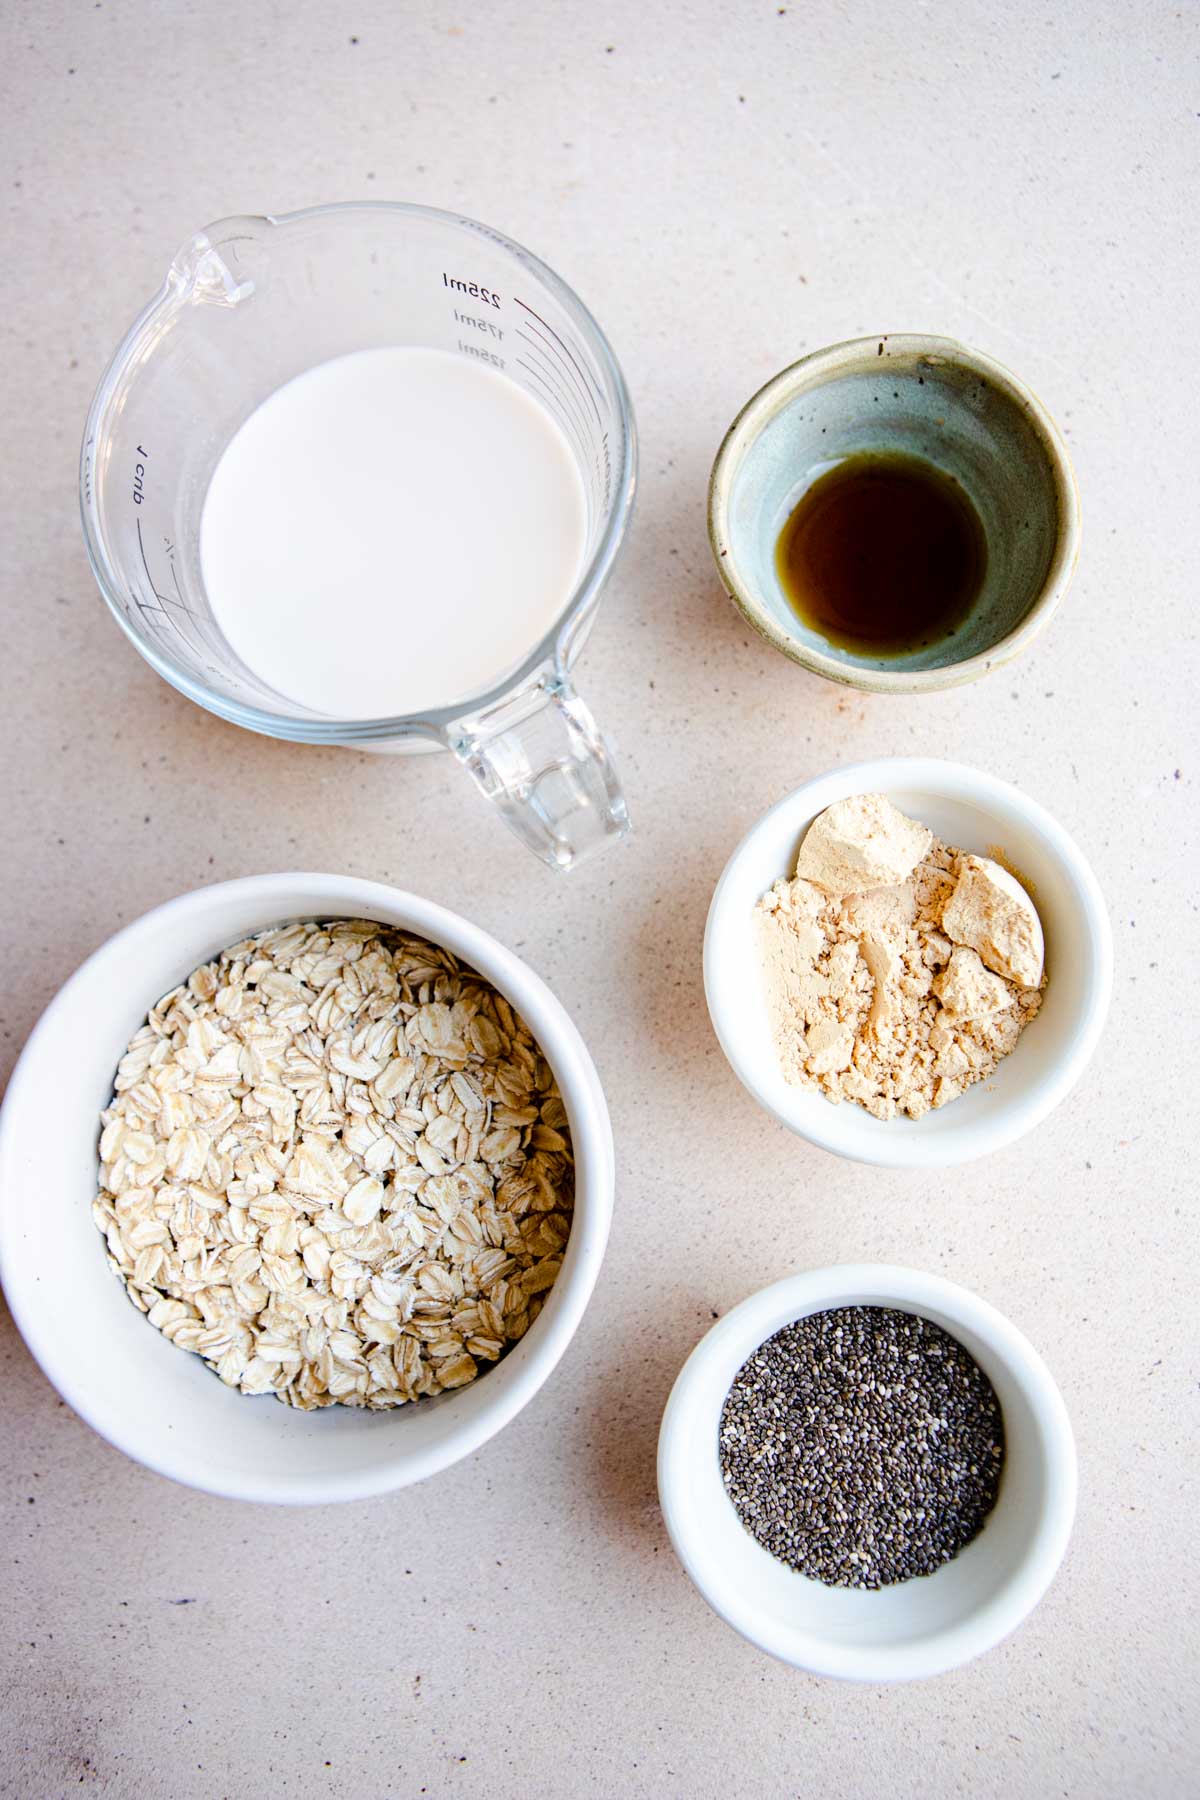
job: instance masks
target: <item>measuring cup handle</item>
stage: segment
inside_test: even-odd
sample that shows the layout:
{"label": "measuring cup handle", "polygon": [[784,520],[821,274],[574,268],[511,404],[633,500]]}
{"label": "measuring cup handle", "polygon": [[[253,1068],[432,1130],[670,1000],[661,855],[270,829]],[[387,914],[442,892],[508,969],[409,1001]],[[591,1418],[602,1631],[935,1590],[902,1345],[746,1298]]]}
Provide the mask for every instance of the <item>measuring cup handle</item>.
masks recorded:
{"label": "measuring cup handle", "polygon": [[460,721],[449,733],[450,745],[484,794],[496,804],[509,827],[543,861],[564,873],[631,829],[624,796],[607,746],[589,709],[560,668],[549,666],[526,688],[488,710]]}

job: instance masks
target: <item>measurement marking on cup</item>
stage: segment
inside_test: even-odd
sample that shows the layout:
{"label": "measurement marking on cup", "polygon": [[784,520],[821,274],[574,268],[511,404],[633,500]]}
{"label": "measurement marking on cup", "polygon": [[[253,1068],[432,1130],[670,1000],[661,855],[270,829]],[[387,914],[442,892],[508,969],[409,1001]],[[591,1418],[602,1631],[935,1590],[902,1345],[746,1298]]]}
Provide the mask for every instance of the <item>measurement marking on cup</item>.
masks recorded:
{"label": "measurement marking on cup", "polygon": [[577,370],[568,363],[555,343],[534,325],[523,325],[518,327],[518,333],[524,341],[537,347],[554,369],[556,379],[564,378],[572,395],[581,395],[595,407],[591,394],[581,381]]}
{"label": "measurement marking on cup", "polygon": [[586,461],[587,451],[573,418],[564,408],[559,394],[532,365],[518,357],[517,363],[536,381],[547,397],[551,411],[568,439],[572,444],[581,460]]}
{"label": "measurement marking on cup", "polygon": [[[140,555],[151,591],[166,616],[171,617],[166,611],[167,605],[176,606],[195,621],[198,617],[184,602],[181,595],[179,602],[158,591],[148,564],[143,540],[140,518],[135,523]],[[139,605],[145,605],[134,593]],[[179,587],[177,574],[175,587]],[[169,548],[173,555],[173,545]],[[171,570],[174,574],[174,563]]]}
{"label": "measurement marking on cup", "polygon": [[454,317],[459,323],[467,325],[493,336],[498,340],[502,340],[505,334],[504,329],[498,326],[494,322],[454,310]]}
{"label": "measurement marking on cup", "polygon": [[531,307],[519,298],[514,296],[517,305],[539,322],[548,333],[553,337],[564,352],[583,383],[586,394],[596,414],[597,422],[603,424],[595,397],[587,380],[574,355],[555,330]]}
{"label": "measurement marking on cup", "polygon": [[497,309],[503,304],[498,294],[476,282],[466,282],[458,278],[453,278],[443,271],[442,276],[444,286],[476,299]]}
{"label": "measurement marking on cup", "polygon": [[[571,403],[573,414],[578,407],[576,392],[581,387],[581,376],[574,358],[564,344],[571,366],[567,365],[550,340],[534,326],[520,325],[517,329],[518,334],[545,362],[553,374],[556,392],[562,387],[562,375],[566,375],[568,384],[563,391]],[[608,431],[602,431],[598,447],[586,419],[581,418],[581,454],[587,459],[585,444],[591,447],[593,468],[597,486],[602,492],[602,505],[607,508],[611,497],[612,473]],[[594,396],[585,383],[582,389],[601,423]],[[518,299],[518,305],[526,305]]]}
{"label": "measurement marking on cup", "polygon": [[522,340],[545,365],[548,382],[560,396],[564,406],[576,418],[583,438],[590,441],[591,435],[590,424],[584,414],[574,389],[564,384],[561,378],[561,364],[550,360],[537,341],[519,327],[517,334]]}
{"label": "measurement marking on cup", "polygon": [[139,506],[143,503],[144,495],[145,462],[149,459],[148,454],[142,446],[136,446],[138,455],[143,459],[135,465],[132,496],[134,504]]}
{"label": "measurement marking on cup", "polygon": [[[130,582],[130,593],[137,608],[147,620],[157,617],[170,625],[190,652],[194,649],[177,618],[162,605],[154,605],[143,599],[134,585]],[[160,627],[153,635],[161,637],[165,635]]]}
{"label": "measurement marking on cup", "polygon": [[479,345],[459,339],[457,343],[458,350],[463,354],[477,361],[482,362],[501,370],[505,368],[505,358]]}
{"label": "measurement marking on cup", "polygon": [[[174,609],[183,613],[199,628],[205,623],[181,599],[177,600],[158,591],[148,564],[143,537],[140,517],[135,522],[139,551],[150,590],[158,604],[154,607],[140,595],[131,583],[130,590],[135,603],[145,618],[157,615],[169,623],[189,652],[196,654],[196,646],[182,627]],[[168,548],[169,560],[173,558],[174,548],[169,539],[165,539]],[[170,560],[177,590],[179,584],[173,560]]]}
{"label": "measurement marking on cup", "polygon": [[[572,390],[564,388],[561,378],[561,364],[549,365],[552,381],[523,357],[518,356],[515,363],[528,373],[546,393],[555,416],[575,446],[582,462],[590,465],[595,489],[601,495],[600,504],[606,508],[610,502],[612,474],[608,431],[602,432],[598,444],[594,433],[582,419]],[[521,327],[517,332],[525,342],[530,343]],[[568,411],[568,402],[574,403]]]}
{"label": "measurement marking on cup", "polygon": [[586,447],[580,439],[578,428],[573,418],[564,408],[560,394],[546,380],[537,369],[519,356],[516,360],[518,366],[524,368],[545,391],[549,399],[552,411],[582,460],[586,461],[587,457]]}
{"label": "measurement marking on cup", "polygon": [[160,604],[164,602],[164,596],[157,591],[152,574],[149,568],[144,546],[140,519],[136,519],[135,523],[140,555],[151,591]]}

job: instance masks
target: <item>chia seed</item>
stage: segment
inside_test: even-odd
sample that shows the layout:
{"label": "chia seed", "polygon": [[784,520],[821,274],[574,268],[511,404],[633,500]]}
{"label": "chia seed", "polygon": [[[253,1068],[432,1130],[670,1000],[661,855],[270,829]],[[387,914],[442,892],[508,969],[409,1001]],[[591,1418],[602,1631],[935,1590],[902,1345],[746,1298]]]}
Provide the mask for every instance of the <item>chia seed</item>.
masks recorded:
{"label": "chia seed", "polygon": [[769,1337],[742,1365],[725,1399],[718,1433],[723,1483],[743,1525],[761,1545],[789,1567],[829,1586],[875,1589],[932,1573],[959,1553],[982,1529],[997,1497],[1005,1451],[1002,1411],[989,1379],[961,1344],[924,1317],[889,1308],[855,1306],[808,1315]]}

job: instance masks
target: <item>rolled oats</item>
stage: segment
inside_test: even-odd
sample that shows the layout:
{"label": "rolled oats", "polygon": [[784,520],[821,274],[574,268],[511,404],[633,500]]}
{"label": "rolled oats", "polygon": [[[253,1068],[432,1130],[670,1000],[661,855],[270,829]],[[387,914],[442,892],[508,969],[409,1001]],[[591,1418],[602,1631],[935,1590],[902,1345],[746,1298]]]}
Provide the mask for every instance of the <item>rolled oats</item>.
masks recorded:
{"label": "rolled oats", "polygon": [[371,921],[291,924],[233,945],[158,1002],[118,1063],[112,1102],[101,1115],[99,1189],[92,1214],[133,1304],[177,1346],[199,1354],[226,1384],[308,1410],[336,1403],[382,1408],[464,1386],[529,1330],[559,1272],[573,1209],[573,1159],[566,1113],[549,1067],[523,1021],[485,979],[433,943]]}

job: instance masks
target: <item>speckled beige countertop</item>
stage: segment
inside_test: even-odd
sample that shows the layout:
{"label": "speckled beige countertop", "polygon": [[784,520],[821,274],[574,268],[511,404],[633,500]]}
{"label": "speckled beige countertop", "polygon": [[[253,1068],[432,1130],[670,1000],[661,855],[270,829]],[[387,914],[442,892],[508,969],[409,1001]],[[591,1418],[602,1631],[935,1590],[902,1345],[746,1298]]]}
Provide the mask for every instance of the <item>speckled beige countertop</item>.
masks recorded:
{"label": "speckled beige countertop", "polygon": [[[618,1208],[608,1257],[585,1323],[548,1387],[497,1440],[431,1484],[370,1503],[298,1513],[224,1503],[169,1485],[105,1446],[57,1399],[2,1316],[0,1793],[9,1796],[611,1796],[1183,1797],[1200,1791],[1195,1488],[1200,1369],[1196,1332],[1195,995],[1196,396],[1194,374],[1200,19],[1185,6],[878,3],[455,5],[53,1],[7,10],[3,29],[4,335],[3,1067],[65,975],[120,923],[189,886],[245,872],[312,866],[394,880],[462,910],[525,954],[573,1011],[606,1081],[619,1151]],[[592,304],[624,360],[644,437],[640,513],[580,671],[584,690],[618,744],[637,836],[567,882],[539,869],[446,761],[380,760],[256,739],[203,714],[155,678],[107,617],[87,569],[78,526],[75,459],[90,390],[113,345],[185,236],[221,215],[373,195],[445,205],[489,221],[542,253]],[[784,1271],[863,1256],[917,1264],[976,1288],[1027,1331],[1058,1377],[1079,1437],[1082,1494],[1073,1545],[1049,1596],[1020,1633],[976,1665],[912,1689],[845,1688],[774,1665],[711,1616],[673,1558],[656,1505],[653,1455],[660,1410],[679,1364],[714,1315]],[[931,1179],[840,1164],[778,1129],[739,1087],[711,1035],[699,977],[701,925],[718,870],[751,818],[800,780],[842,760],[903,751],[954,755],[1018,783],[1051,807],[1092,858],[1110,902],[1118,952],[1115,1001],[1102,1051],[1075,1093],[1031,1139],[981,1164]],[[704,536],[704,482],[721,431],[749,392],[805,348],[884,328],[945,331],[1017,368],[1061,421],[1077,464],[1086,527],[1078,581],[1056,624],[1025,660],[980,686],[917,700],[862,699],[807,677],[750,636],[715,581]]]}

